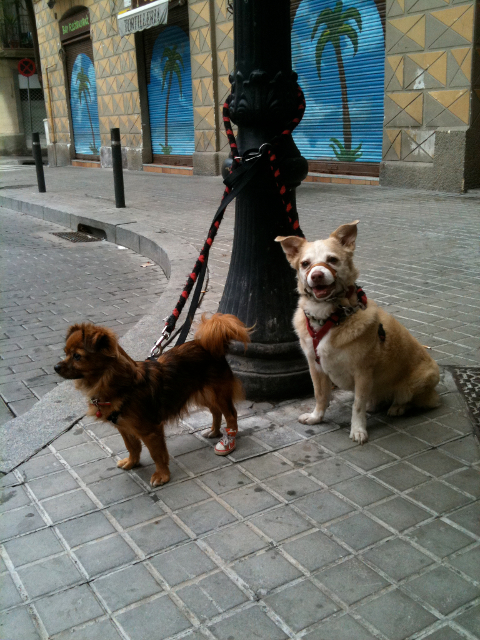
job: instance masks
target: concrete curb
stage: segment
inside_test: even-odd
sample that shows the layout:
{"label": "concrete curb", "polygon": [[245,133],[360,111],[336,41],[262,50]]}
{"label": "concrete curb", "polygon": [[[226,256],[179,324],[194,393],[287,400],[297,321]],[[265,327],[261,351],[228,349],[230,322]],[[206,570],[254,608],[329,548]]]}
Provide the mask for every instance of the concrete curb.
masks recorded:
{"label": "concrete curb", "polygon": [[[87,216],[74,207],[63,206],[57,209],[28,200],[0,195],[0,206],[17,211],[76,230],[80,224],[105,231],[107,241],[127,247],[157,263],[164,270],[169,282],[164,292],[153,306],[151,313],[143,317],[121,340],[121,344],[133,358],[140,360],[145,358],[163,329],[165,316],[170,315],[184,286],[189,273],[199,253],[190,243],[160,229],[156,232],[141,215],[130,216],[114,208],[110,209],[103,207],[101,212]],[[28,412],[7,422],[0,429],[0,473],[7,473],[42,449],[84,416],[86,408],[85,399],[75,390],[72,382],[65,382],[47,394]]]}

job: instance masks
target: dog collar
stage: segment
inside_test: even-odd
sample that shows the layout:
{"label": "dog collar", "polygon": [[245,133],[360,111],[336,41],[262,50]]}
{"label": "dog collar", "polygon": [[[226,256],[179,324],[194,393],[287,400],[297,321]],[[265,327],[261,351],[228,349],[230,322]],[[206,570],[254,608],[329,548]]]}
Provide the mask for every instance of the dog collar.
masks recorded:
{"label": "dog collar", "polygon": [[100,402],[100,400],[96,398],[92,398],[90,404],[96,407],[97,408],[96,417],[98,418],[102,416],[102,411],[101,413],[100,407],[107,406],[111,406],[111,402]]}
{"label": "dog collar", "polygon": [[[317,353],[317,349],[318,345],[323,338],[333,326],[337,326],[348,317],[352,315],[361,309],[365,309],[368,301],[366,295],[361,287],[357,285],[353,285],[346,290],[345,296],[350,298],[356,290],[357,298],[357,304],[353,306],[345,306],[339,305],[329,317],[325,320],[319,320],[310,314],[304,311],[306,322],[307,330],[312,338],[315,355],[315,361],[320,364],[320,359]],[[316,331],[312,326],[310,320],[314,320],[316,323],[320,324],[320,328]]]}

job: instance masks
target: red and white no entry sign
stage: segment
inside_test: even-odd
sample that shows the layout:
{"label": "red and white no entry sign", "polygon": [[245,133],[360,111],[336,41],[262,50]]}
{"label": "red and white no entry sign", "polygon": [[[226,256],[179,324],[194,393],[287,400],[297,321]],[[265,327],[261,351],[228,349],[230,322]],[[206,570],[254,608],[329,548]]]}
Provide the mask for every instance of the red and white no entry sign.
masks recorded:
{"label": "red and white no entry sign", "polygon": [[36,68],[34,61],[27,58],[23,58],[18,63],[18,71],[22,76],[29,77],[35,74]]}

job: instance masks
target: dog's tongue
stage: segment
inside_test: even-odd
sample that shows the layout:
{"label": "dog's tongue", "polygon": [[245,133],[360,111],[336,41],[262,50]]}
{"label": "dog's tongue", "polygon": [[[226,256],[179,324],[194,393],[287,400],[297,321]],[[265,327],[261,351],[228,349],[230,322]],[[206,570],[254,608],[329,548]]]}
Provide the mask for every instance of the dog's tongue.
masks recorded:
{"label": "dog's tongue", "polygon": [[329,286],[319,287],[321,286],[317,286],[312,289],[316,298],[322,298],[326,296],[327,296],[330,291],[331,287]]}

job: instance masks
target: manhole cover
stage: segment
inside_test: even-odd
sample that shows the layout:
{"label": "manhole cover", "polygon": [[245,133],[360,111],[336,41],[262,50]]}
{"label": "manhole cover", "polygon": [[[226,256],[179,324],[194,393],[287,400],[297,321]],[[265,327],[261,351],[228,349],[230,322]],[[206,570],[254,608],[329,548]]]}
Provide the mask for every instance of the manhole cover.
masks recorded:
{"label": "manhole cover", "polygon": [[87,242],[93,242],[100,241],[100,239],[82,232],[58,232],[52,233],[52,235],[59,237],[74,243]]}
{"label": "manhole cover", "polygon": [[457,385],[467,404],[471,416],[478,430],[480,427],[480,367],[452,367],[451,370]]}

